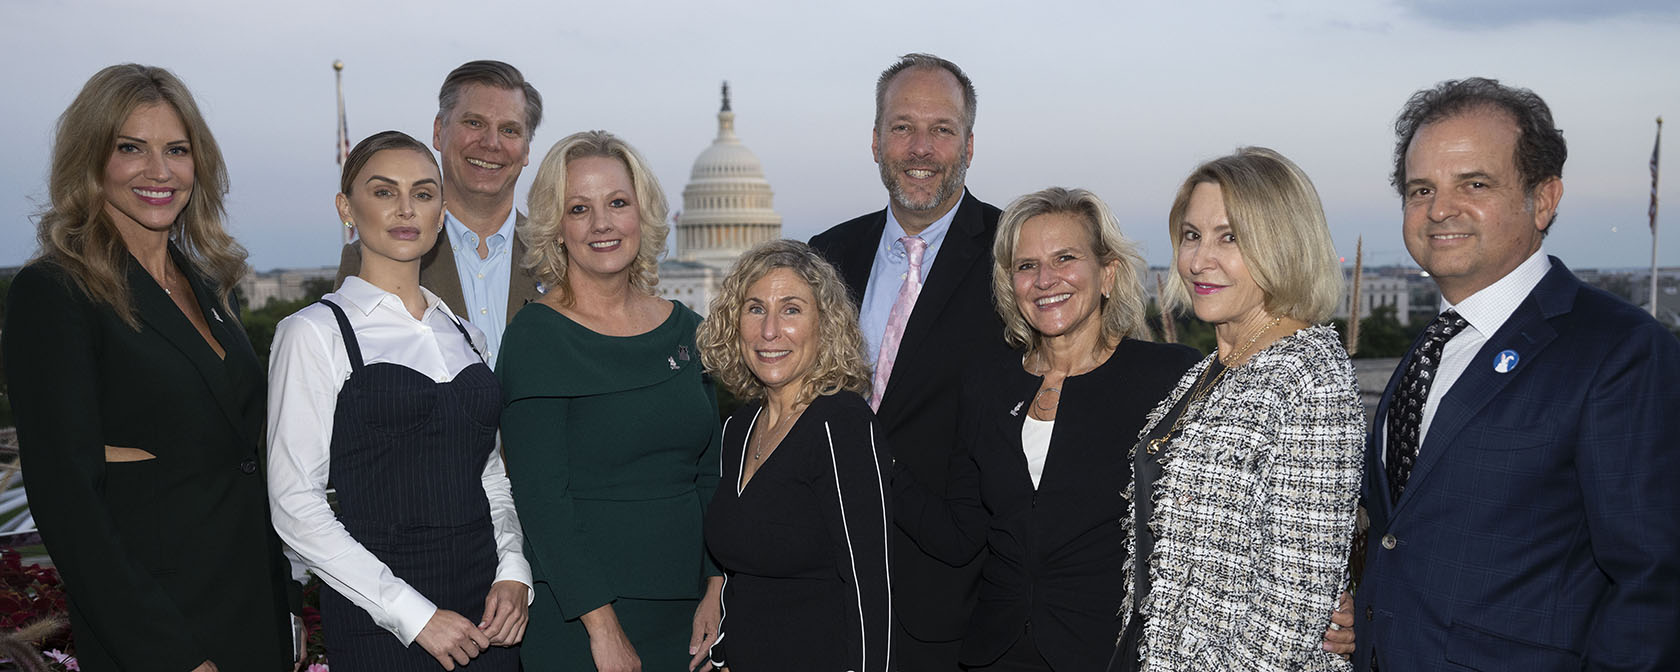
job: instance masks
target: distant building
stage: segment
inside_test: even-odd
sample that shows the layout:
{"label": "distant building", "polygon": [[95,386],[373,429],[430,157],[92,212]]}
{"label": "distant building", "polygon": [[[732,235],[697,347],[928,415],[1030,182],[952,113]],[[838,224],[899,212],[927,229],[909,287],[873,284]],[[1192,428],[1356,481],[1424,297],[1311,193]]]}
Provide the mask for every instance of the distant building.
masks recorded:
{"label": "distant building", "polygon": [[337,267],[327,266],[315,268],[279,269],[263,272],[254,272],[246,276],[239,282],[238,287],[244,298],[246,308],[261,308],[274,301],[293,301],[306,297],[306,282],[313,280],[323,280],[329,285],[336,278]]}
{"label": "distant building", "polygon": [[[1360,279],[1360,318],[1369,318],[1375,309],[1381,307],[1392,307],[1396,318],[1401,325],[1409,325],[1412,296],[1410,284],[1405,276],[1391,273],[1365,272]],[[1344,295],[1332,317],[1346,319],[1350,316],[1354,285],[1351,267],[1344,269]]]}
{"label": "distant building", "polygon": [[[1659,322],[1671,329],[1680,327],[1680,288],[1673,285],[1660,286],[1657,295],[1657,310],[1654,316]],[[1641,309],[1649,313],[1651,306],[1647,284],[1644,299],[1637,303]]]}
{"label": "distant building", "polygon": [[683,303],[704,317],[723,277],[743,252],[759,243],[780,238],[782,217],[773,210],[773,192],[757,156],[736,137],[728,87],[725,82],[716,140],[696,159],[683,194],[682,208],[675,217],[676,244],[673,259],[660,264],[659,296]]}

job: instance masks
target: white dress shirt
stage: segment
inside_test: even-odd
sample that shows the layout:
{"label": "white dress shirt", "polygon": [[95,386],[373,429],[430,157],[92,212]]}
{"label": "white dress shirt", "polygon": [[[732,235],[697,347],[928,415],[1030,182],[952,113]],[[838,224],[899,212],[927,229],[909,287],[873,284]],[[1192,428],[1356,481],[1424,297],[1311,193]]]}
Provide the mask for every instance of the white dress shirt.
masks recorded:
{"label": "white dress shirt", "polygon": [[1543,249],[1537,251],[1505,276],[1454,305],[1443,299],[1440,313],[1452,309],[1465,319],[1469,325],[1444,344],[1441,361],[1426,401],[1420,425],[1418,443],[1421,450],[1435,414],[1444,396],[1469,367],[1475,365],[1493,367],[1493,360],[1477,363],[1474,359],[1490,337],[1497,332],[1551,269],[1550,261]]}
{"label": "white dress shirt", "polygon": [[[350,535],[329,506],[326,495],[336,400],[352,369],[337,322],[329,307],[313,303],[281,321],[276,330],[270,359],[267,436],[269,449],[267,478],[273,524],[291,556],[316,576],[370,614],[373,621],[409,645],[438,609]],[[482,361],[463,339],[447,306],[429,290],[421,289],[428,306],[420,321],[410,315],[400,298],[351,275],[337,292],[324,296],[344,311],[353,328],[365,364],[388,362],[408,367],[444,384],[469,365]],[[532,586],[531,570],[521,551],[523,537],[499,451],[492,451],[480,478],[489,504],[498,560],[495,581],[513,580]],[[485,348],[484,334],[471,324],[462,324],[479,350]]]}
{"label": "white dress shirt", "polygon": [[[867,360],[872,372],[879,359],[879,353],[891,312],[908,272],[909,262],[906,247],[899,239],[907,235],[895,216],[889,203],[886,212],[886,221],[876,249],[870,275],[866,285],[860,312],[860,327],[865,339]],[[960,201],[917,235],[927,243],[923,255],[920,280],[924,285],[961,203]]]}

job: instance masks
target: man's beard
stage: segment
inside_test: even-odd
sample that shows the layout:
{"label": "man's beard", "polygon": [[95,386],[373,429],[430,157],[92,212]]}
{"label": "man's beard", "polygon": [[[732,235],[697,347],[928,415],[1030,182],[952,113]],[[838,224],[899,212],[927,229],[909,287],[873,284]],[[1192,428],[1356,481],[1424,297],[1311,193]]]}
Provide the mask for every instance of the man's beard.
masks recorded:
{"label": "man's beard", "polygon": [[[966,157],[960,158],[951,165],[928,164],[923,162],[911,162],[899,163],[883,160],[878,156],[878,163],[883,183],[888,190],[893,203],[906,210],[917,212],[923,212],[934,209],[945,203],[952,195],[961,191],[965,182],[968,163]],[[904,171],[915,168],[929,168],[942,171],[944,178],[928,199],[923,201],[912,200],[912,196],[901,186],[900,180]]]}

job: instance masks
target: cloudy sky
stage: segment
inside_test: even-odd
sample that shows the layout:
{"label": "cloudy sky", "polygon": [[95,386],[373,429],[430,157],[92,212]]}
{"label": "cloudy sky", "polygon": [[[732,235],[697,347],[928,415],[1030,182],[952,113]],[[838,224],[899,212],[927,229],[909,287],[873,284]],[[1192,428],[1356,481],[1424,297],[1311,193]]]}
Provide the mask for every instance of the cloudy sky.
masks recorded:
{"label": "cloudy sky", "polygon": [[[0,104],[0,141],[15,153],[0,169],[0,265],[22,264],[35,250],[33,214],[43,206],[52,124],[90,75],[110,63],[133,61],[169,67],[191,86],[230,162],[230,227],[260,268],[334,265],[337,259],[334,60],[342,58],[352,140],[392,127],[429,140],[437,87],[450,68],[477,57],[517,64],[546,97],[546,113],[532,148],[533,161],[568,132],[601,127],[626,137],[650,158],[675,208],[694,158],[715,136],[719,81],[732,82],[739,135],[763,160],[788,237],[805,238],[839,221],[884,206],[886,197],[868,150],[875,75],[901,53],[925,50],[953,59],[974,77],[980,97],[970,188],[999,207],[1019,194],[1049,185],[1084,186],[1108,200],[1155,265],[1168,260],[1164,218],[1178,182],[1198,162],[1249,144],[1271,146],[1294,159],[1315,178],[1339,249],[1351,260],[1356,237],[1364,236],[1368,264],[1410,263],[1399,236],[1399,204],[1389,185],[1393,116],[1411,92],[1440,80],[1481,74],[1533,89],[1549,101],[1570,145],[1561,215],[1546,247],[1575,267],[1638,267],[1649,263],[1648,166],[1657,114],[1680,121],[1680,5],[1666,0],[1325,0],[1222,2],[923,2],[917,3],[667,2],[325,2],[248,3],[194,0],[136,5],[100,0],[0,0],[0,51],[8,64]],[[1668,204],[1659,263],[1680,266],[1680,148],[1674,148],[1662,194]],[[521,181],[520,208],[534,165]]]}

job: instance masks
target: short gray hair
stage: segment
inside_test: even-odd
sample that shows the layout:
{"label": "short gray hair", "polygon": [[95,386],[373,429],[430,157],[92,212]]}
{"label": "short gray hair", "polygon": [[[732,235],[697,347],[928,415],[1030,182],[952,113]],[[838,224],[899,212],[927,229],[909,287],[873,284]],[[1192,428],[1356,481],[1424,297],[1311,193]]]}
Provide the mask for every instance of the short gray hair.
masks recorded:
{"label": "short gray hair", "polygon": [[876,103],[875,126],[879,129],[884,112],[886,91],[896,76],[907,70],[914,68],[936,68],[944,70],[954,76],[962,89],[965,134],[971,135],[976,118],[977,96],[973,83],[960,67],[950,61],[931,54],[923,53],[911,53],[903,56],[880,74],[876,86]]}

